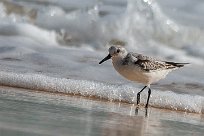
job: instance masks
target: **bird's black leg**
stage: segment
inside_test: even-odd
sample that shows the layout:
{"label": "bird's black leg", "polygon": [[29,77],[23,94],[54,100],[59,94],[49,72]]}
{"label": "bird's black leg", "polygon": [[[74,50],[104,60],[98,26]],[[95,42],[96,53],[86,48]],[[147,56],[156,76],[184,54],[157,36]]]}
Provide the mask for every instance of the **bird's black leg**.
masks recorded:
{"label": "bird's black leg", "polygon": [[149,100],[151,94],[151,90],[149,87],[148,94],[147,102],[145,108],[148,108]]}
{"label": "bird's black leg", "polygon": [[145,117],[148,117],[148,108],[145,108]]}
{"label": "bird's black leg", "polygon": [[144,86],[144,88],[140,91],[137,93],[137,106],[140,102],[140,93],[148,86]]}

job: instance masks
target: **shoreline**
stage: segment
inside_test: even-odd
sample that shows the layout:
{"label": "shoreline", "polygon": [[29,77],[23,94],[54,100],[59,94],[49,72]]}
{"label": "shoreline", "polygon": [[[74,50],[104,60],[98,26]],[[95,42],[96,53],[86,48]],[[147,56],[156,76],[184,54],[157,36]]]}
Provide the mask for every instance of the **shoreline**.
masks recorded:
{"label": "shoreline", "polygon": [[[140,108],[137,116],[135,113],[135,106],[132,104],[95,100],[79,96],[73,96],[56,93],[51,93],[18,88],[16,88],[1,86],[0,89],[0,116],[0,132],[4,132],[6,134],[11,131],[15,133],[20,130],[24,134],[28,132],[24,127],[18,126],[19,124],[27,125],[29,131],[34,133],[35,125],[40,125],[39,134],[49,134],[54,133],[54,128],[63,129],[59,133],[62,135],[66,135],[71,132],[72,135],[78,134],[77,130],[81,127],[82,130],[79,135],[90,133],[102,135],[117,135],[117,133],[133,135],[160,135],[172,133],[172,135],[191,134],[191,132],[198,134],[203,134],[204,130],[204,115],[171,110],[154,108],[150,107],[148,112],[148,116],[145,118],[145,108]],[[43,124],[47,122],[50,127],[54,127],[52,131]],[[69,122],[74,121],[77,126]],[[177,127],[178,123],[182,128]],[[53,123],[53,119],[57,119]],[[66,119],[67,123],[63,123]],[[32,125],[28,122],[33,122]],[[84,124],[89,124],[88,126]],[[87,130],[91,129],[91,131]]]}
{"label": "shoreline", "polygon": [[[80,98],[83,98],[89,100],[105,102],[111,102],[111,103],[113,102],[119,104],[128,104],[134,106],[135,109],[139,107],[137,106],[134,102],[131,103],[128,101],[121,100],[117,99],[109,100],[109,98],[106,98],[100,97],[96,95],[90,95],[92,96],[88,95],[90,94],[84,95],[80,93],[74,93],[64,92],[54,91],[42,90],[38,90],[26,88],[13,86],[4,85],[0,85],[0,87],[21,89],[24,90],[37,93],[46,93],[55,95],[64,96]],[[204,113],[200,113],[189,111],[184,110],[180,109],[165,108],[153,106],[151,105],[148,107],[162,110],[177,111],[175,112],[189,113],[198,114],[202,114]],[[139,109],[145,109],[143,103],[140,104]]]}

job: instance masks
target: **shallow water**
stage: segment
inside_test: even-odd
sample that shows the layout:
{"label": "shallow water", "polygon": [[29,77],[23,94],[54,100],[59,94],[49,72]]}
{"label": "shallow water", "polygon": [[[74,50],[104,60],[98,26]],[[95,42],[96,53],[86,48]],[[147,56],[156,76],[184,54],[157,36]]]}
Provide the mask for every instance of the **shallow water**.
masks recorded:
{"label": "shallow water", "polygon": [[114,136],[127,135],[131,136],[150,135],[160,136],[165,135],[179,136],[184,135],[203,135],[204,129],[203,115],[180,112],[151,108],[149,108],[147,118],[145,115],[145,111],[143,108],[139,109],[138,115],[135,115],[135,107],[134,105],[115,102],[101,101],[86,98],[55,93],[38,92],[30,90],[0,86],[0,135],[31,135],[29,136],[37,135],[68,135],[73,136],[96,135],[107,135]]}

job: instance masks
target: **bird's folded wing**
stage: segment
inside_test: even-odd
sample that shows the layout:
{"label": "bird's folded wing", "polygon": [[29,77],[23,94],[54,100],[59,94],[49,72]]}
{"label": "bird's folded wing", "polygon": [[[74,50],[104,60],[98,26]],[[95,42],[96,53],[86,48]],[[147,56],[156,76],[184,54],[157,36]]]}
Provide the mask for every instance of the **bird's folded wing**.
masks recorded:
{"label": "bird's folded wing", "polygon": [[132,56],[136,58],[134,64],[141,68],[141,70],[148,71],[164,70],[165,69],[173,69],[177,67],[173,65],[165,62],[163,61],[157,60],[154,58],[148,57],[150,56],[145,56],[140,54],[132,53]]}

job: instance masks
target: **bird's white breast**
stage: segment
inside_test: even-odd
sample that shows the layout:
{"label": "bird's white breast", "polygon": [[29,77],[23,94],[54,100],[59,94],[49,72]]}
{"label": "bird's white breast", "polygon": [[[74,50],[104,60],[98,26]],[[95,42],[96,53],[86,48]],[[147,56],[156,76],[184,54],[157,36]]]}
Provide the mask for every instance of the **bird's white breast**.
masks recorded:
{"label": "bird's white breast", "polygon": [[116,60],[112,59],[114,60],[112,61],[113,65],[117,72],[127,79],[133,81],[134,81],[145,84],[146,85],[150,85],[152,83],[159,81],[161,79],[165,78],[166,76],[171,70],[151,71],[150,72],[141,70],[141,68],[140,68],[133,64],[134,65],[127,64],[129,65],[123,65],[121,60],[117,59],[119,60],[114,59]]}

